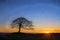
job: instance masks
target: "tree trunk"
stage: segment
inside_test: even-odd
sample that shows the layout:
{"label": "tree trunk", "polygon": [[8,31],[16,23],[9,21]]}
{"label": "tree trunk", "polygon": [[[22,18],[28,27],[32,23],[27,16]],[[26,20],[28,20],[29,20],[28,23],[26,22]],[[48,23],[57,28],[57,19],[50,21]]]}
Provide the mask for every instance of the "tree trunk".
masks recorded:
{"label": "tree trunk", "polygon": [[21,29],[21,25],[23,24],[19,24],[19,29],[18,33],[20,33]]}

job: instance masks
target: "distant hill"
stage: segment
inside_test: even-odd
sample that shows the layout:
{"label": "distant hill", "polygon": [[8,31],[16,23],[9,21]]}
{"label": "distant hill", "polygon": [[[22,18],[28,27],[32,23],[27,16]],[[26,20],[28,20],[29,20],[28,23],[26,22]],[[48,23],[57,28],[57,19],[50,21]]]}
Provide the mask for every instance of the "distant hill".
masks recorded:
{"label": "distant hill", "polygon": [[19,33],[15,32],[17,33],[0,33],[0,40],[60,40],[60,33],[54,33],[46,34],[42,33],[44,34],[40,33],[42,34],[37,34],[25,33]]}

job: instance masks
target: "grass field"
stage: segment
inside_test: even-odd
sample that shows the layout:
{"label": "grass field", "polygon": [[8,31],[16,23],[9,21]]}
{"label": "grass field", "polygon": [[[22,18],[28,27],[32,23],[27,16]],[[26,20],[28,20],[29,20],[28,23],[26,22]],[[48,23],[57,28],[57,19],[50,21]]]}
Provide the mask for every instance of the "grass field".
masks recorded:
{"label": "grass field", "polygon": [[60,33],[45,33],[35,34],[23,33],[0,33],[0,40],[60,40]]}

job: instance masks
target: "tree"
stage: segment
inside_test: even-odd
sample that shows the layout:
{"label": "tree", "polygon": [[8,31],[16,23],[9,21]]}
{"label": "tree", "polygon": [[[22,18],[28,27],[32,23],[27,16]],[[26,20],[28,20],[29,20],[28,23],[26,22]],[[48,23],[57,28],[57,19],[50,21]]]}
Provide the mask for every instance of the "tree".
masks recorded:
{"label": "tree", "polygon": [[13,20],[11,24],[12,28],[17,27],[18,27],[19,30],[18,31],[20,34],[21,28],[28,29],[33,29],[32,26],[32,22],[23,17],[20,17],[18,18],[14,20]]}

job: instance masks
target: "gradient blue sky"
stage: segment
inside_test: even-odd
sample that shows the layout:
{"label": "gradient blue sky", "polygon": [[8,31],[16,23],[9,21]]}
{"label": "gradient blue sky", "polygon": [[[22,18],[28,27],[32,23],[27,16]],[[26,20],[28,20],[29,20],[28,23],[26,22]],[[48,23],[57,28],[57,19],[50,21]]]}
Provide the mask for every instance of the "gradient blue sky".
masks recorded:
{"label": "gradient blue sky", "polygon": [[4,24],[3,25],[7,23],[9,21],[10,22],[15,19],[22,16],[32,21],[33,21],[33,23],[38,25],[45,24],[54,24],[58,25],[58,29],[60,26],[59,27],[60,21],[60,0],[0,0],[0,24]]}

